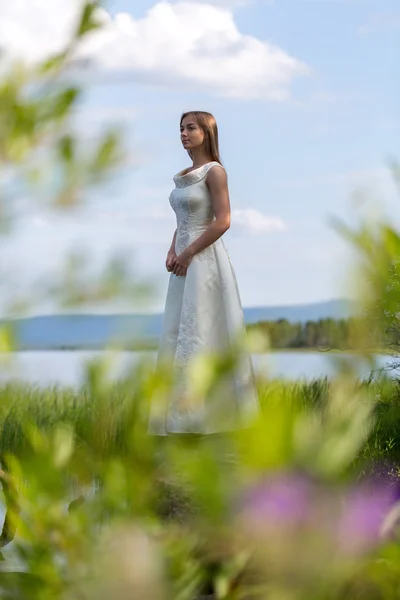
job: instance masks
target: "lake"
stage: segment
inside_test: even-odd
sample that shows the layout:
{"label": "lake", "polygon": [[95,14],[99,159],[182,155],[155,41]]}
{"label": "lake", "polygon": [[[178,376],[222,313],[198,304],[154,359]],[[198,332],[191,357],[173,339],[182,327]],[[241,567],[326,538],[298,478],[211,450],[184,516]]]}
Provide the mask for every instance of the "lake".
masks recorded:
{"label": "lake", "polygon": [[[0,355],[0,381],[4,382],[14,380],[30,383],[40,386],[57,385],[80,386],[84,381],[85,365],[90,361],[108,355],[102,351],[26,351]],[[269,377],[280,377],[291,380],[302,379],[312,379],[326,376],[330,377],[335,374],[337,362],[344,359],[355,366],[357,373],[362,377],[367,377],[369,368],[355,356],[350,354],[318,352],[287,352],[283,351],[264,354],[253,354],[253,362],[256,372]],[[133,352],[124,351],[112,355],[114,364],[112,371],[113,378],[118,379],[124,371],[141,359],[145,358],[154,363],[156,356],[155,351]],[[378,356],[376,360],[378,368],[387,365],[394,359],[386,356]]]}

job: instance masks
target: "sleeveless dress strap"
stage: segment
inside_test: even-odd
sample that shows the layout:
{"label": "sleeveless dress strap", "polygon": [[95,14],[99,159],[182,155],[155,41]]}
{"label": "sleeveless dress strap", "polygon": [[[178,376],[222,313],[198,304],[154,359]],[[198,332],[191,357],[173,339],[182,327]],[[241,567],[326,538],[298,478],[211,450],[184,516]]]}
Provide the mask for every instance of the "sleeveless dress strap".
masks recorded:
{"label": "sleeveless dress strap", "polygon": [[208,164],[203,167],[205,167],[204,172],[205,177],[211,169],[216,166],[221,168],[224,170],[225,170],[224,168],[219,162],[215,161],[214,162],[208,163]]}

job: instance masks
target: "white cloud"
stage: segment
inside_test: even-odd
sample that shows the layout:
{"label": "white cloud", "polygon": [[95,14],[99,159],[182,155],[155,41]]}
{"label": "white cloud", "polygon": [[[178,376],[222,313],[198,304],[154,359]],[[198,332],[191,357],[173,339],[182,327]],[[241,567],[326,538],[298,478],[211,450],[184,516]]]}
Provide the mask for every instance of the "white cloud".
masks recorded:
{"label": "white cloud", "polygon": [[186,0],[187,3],[208,4],[218,6],[225,8],[233,8],[247,5],[251,3],[251,0]]}
{"label": "white cloud", "polygon": [[[202,2],[172,2],[162,1],[154,5],[142,19],[136,19],[124,12],[112,17],[102,8],[103,28],[87,37],[76,55],[76,64],[80,65],[87,78],[88,69],[92,76],[104,77],[117,74],[141,82],[160,85],[203,89],[218,95],[242,98],[253,98],[260,97],[281,102],[289,98],[291,83],[296,76],[308,75],[310,68],[277,46],[250,35],[244,35],[238,30],[232,11],[227,8]],[[28,9],[25,0],[16,0],[10,4],[4,0],[0,0],[0,36],[2,46],[9,56],[22,56],[28,60],[35,61],[63,47],[75,22],[80,0],[31,0]]]}
{"label": "white cloud", "polygon": [[32,0],[28,2],[24,0],[0,0],[0,48],[7,57],[14,58],[22,58],[28,62],[34,62],[62,49],[67,43],[76,25],[80,9],[82,5],[82,0],[69,0],[65,2],[58,0]]}
{"label": "white cloud", "polygon": [[[233,8],[245,6],[256,2],[257,0],[185,0],[188,2],[193,2],[201,4],[201,3],[219,6],[226,8]],[[264,4],[273,4],[275,0],[258,0],[258,2],[262,2]]]}
{"label": "white cloud", "polygon": [[284,231],[287,229],[286,225],[280,217],[271,217],[263,215],[262,213],[255,209],[234,209],[232,212],[232,224],[235,229],[237,228],[250,234],[251,235],[257,235],[269,233],[273,231]]}

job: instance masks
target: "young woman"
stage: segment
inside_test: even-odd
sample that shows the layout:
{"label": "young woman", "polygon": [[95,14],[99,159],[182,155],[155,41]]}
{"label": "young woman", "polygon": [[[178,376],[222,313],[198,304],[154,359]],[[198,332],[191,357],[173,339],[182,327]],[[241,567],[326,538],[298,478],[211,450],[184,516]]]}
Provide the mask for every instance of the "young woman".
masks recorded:
{"label": "young woman", "polygon": [[217,125],[214,117],[208,112],[193,111],[182,115],[180,123],[181,141],[193,162],[192,166],[174,176],[175,187],[170,196],[170,203],[176,214],[177,226],[166,260],[166,269],[171,273],[166,300],[162,333],[157,360],[157,366],[169,359],[174,368],[175,384],[171,396],[160,403],[152,401],[149,432],[160,435],[193,433],[204,434],[224,432],[247,426],[258,412],[258,401],[251,359],[246,350],[242,349],[234,371],[222,378],[219,389],[202,393],[192,385],[187,367],[196,356],[228,352],[245,331],[242,307],[235,274],[222,238],[230,226],[230,205],[226,171],[220,162]]}

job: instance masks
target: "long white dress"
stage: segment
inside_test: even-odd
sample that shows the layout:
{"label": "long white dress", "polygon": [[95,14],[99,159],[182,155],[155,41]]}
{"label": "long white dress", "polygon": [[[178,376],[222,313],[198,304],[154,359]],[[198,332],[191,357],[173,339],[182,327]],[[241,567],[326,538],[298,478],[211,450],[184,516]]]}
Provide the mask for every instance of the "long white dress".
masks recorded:
{"label": "long white dress", "polygon": [[[226,376],[220,389],[203,394],[190,387],[189,366],[194,357],[227,351],[241,335],[245,336],[243,311],[235,274],[222,238],[194,256],[188,268],[186,276],[177,276],[171,273],[166,299],[162,333],[157,356],[157,366],[170,360],[175,376],[175,384],[169,397],[152,401],[149,424],[149,433],[160,435],[191,433],[207,434],[230,431],[247,427],[258,414],[259,406],[251,357],[243,345],[235,369]],[[175,187],[168,200],[176,214],[177,230],[175,248],[177,256],[205,231],[215,218],[206,181],[207,174],[211,168],[223,168],[218,162],[211,162],[187,173],[181,172],[174,177]]]}

